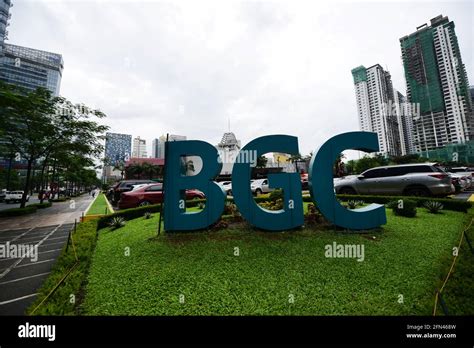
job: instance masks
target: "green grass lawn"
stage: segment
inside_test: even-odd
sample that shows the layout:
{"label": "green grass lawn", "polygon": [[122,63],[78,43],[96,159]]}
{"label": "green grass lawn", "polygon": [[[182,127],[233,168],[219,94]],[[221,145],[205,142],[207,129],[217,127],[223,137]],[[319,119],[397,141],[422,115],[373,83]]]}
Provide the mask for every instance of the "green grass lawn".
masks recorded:
{"label": "green grass lawn", "polygon": [[[156,236],[159,213],[148,219],[140,218],[129,221],[125,227],[113,231],[109,228],[101,229],[92,262],[82,310],[87,315],[411,315],[432,315],[434,292],[449,267],[452,250],[469,215],[445,210],[439,215],[429,214],[419,207],[417,217],[413,219],[395,216],[387,210],[388,223],[382,231],[367,235],[342,233],[329,230],[321,231],[306,229],[298,231],[273,233],[256,231],[243,224],[220,231]],[[366,258],[361,263],[352,258],[325,258],[325,246],[334,242],[341,244],[364,244]],[[235,247],[239,248],[240,256],[234,256]],[[128,249],[131,255],[124,255]]]}
{"label": "green grass lawn", "polygon": [[107,214],[111,214],[110,208],[108,207],[106,199],[104,194],[103,193],[99,193],[99,195],[89,209],[86,214],[87,215],[105,214],[106,212],[106,207],[107,209]]}

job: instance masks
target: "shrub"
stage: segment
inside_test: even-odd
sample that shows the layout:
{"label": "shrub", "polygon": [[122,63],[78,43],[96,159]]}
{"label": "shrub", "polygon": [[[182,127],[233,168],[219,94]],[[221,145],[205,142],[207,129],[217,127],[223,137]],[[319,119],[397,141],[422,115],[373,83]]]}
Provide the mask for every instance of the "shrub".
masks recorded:
{"label": "shrub", "polygon": [[231,215],[233,216],[240,215],[240,214],[236,205],[236,204],[233,203],[229,201],[226,201],[225,203],[223,215]]}
{"label": "shrub", "polygon": [[68,198],[64,197],[60,197],[62,198],[50,199],[49,202],[64,202],[68,200]]}
{"label": "shrub", "polygon": [[350,209],[355,209],[359,204],[360,206],[360,201],[354,200],[349,200],[347,203],[347,207]]}
{"label": "shrub", "polygon": [[114,216],[116,217],[113,217],[109,223],[109,224],[114,230],[124,226],[125,224],[125,220],[123,217],[119,216]]}
{"label": "shrub", "polygon": [[312,202],[308,205],[308,211],[304,216],[305,225],[311,226],[312,225],[322,224],[322,223],[326,222],[326,221],[323,216]]}
{"label": "shrub", "polygon": [[[449,210],[463,212],[467,212],[473,205],[471,202],[454,199],[444,198],[417,197],[395,196],[356,195],[346,195],[340,194],[336,196],[340,201],[357,200],[363,200],[367,203],[371,203],[386,204],[392,201],[401,199],[404,200],[409,199],[416,202],[417,207],[423,207],[426,201],[434,201],[439,202],[443,204],[444,210]],[[302,200],[306,202],[311,201],[309,196],[304,196]]]}
{"label": "shrub", "polygon": [[199,209],[203,210],[206,206],[203,202],[199,202],[198,206],[197,204],[198,209]]}
{"label": "shrub", "polygon": [[0,212],[0,217],[20,216],[29,214],[34,213],[37,211],[38,207],[34,205],[29,205],[24,208],[16,208],[8,209],[1,211]]}
{"label": "shrub", "polygon": [[151,212],[147,211],[144,213],[144,218],[146,219],[150,219],[152,216]]}
{"label": "shrub", "polygon": [[272,201],[263,202],[259,203],[259,205],[266,209],[271,210],[279,210],[283,209],[283,199],[279,198],[278,200]]}
{"label": "shrub", "polygon": [[28,206],[34,206],[38,208],[38,209],[42,209],[47,208],[52,206],[52,202],[48,201],[49,202],[38,203],[32,204]]}
{"label": "shrub", "polygon": [[280,199],[282,200],[284,199],[283,190],[279,189],[278,189],[271,191],[271,193],[269,195],[269,200],[274,202]]}
{"label": "shrub", "polygon": [[400,199],[398,200],[389,202],[387,205],[388,208],[392,209],[395,215],[407,217],[414,217],[416,216],[416,212],[417,202],[413,200],[407,199]]}
{"label": "shrub", "polygon": [[431,213],[436,214],[441,210],[443,209],[443,204],[439,202],[433,201],[427,201],[429,202],[425,202],[424,207]]}
{"label": "shrub", "polygon": [[161,204],[151,205],[141,207],[128,209],[120,211],[116,213],[104,216],[98,219],[98,230],[108,226],[110,222],[113,218],[118,216],[123,218],[125,220],[130,220],[141,217],[143,216],[145,212],[152,212],[150,213],[160,212]]}

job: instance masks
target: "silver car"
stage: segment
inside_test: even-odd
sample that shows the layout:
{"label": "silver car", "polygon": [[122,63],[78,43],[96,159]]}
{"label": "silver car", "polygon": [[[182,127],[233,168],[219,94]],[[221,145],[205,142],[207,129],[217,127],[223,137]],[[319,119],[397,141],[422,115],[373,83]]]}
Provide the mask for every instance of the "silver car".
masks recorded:
{"label": "silver car", "polygon": [[443,196],[450,195],[456,191],[449,175],[434,163],[421,163],[419,164],[412,164],[388,166],[378,167],[367,170],[359,175],[353,175],[340,178],[334,180],[335,191],[339,194],[359,194],[382,195],[401,195],[424,196]]}
{"label": "silver car", "polygon": [[274,190],[274,189],[269,187],[268,179],[255,179],[251,181],[250,185],[252,193],[258,196],[259,195],[263,193],[268,193]]}

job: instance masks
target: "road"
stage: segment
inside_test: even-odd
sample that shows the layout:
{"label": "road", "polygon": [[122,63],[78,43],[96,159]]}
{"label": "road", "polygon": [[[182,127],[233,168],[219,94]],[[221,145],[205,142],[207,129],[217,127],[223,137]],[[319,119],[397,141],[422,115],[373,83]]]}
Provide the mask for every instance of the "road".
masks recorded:
{"label": "road", "polygon": [[50,272],[57,258],[68,239],[68,235],[73,227],[74,220],[79,218],[93,200],[90,196],[86,195],[81,197],[77,197],[72,201],[53,203],[52,208],[40,209],[35,213],[24,216],[0,218],[0,246],[5,254],[5,250],[17,249],[19,245],[38,251],[28,255],[0,255],[0,315],[23,315],[26,309],[36,298],[37,291]]}
{"label": "road", "polygon": [[[20,203],[10,203],[8,204],[4,202],[1,202],[0,205],[0,211],[3,210],[14,208],[18,208],[20,207]],[[36,197],[30,197],[29,202],[28,200],[27,205],[36,203],[40,203],[40,200]]]}

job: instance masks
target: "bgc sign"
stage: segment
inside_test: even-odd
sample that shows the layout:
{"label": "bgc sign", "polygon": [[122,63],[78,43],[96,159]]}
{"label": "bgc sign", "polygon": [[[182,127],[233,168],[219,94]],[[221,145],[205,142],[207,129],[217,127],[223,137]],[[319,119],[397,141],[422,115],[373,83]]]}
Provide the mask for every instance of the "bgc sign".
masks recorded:
{"label": "bgc sign", "polygon": [[[164,216],[165,231],[185,231],[203,229],[218,221],[223,212],[226,197],[224,191],[212,180],[221,172],[222,164],[215,146],[202,141],[183,141],[167,142],[165,182],[166,187]],[[255,202],[250,188],[251,172],[252,168],[247,154],[253,152],[258,156],[271,152],[277,152],[295,155],[299,153],[297,137],[286,135],[270,135],[257,138],[242,148],[233,165],[232,178],[232,189],[234,201],[242,215],[249,223],[258,228],[273,231],[292,229],[303,225],[304,220],[300,178],[298,173],[281,173],[268,175],[269,187],[282,189],[284,197],[284,208],[276,211],[265,210]],[[359,209],[349,210],[339,204],[335,196],[333,182],[333,164],[338,154],[346,150],[357,150],[367,152],[375,152],[379,150],[376,133],[364,132],[349,132],[334,136],[324,143],[319,149],[315,151],[310,163],[308,180],[312,200],[326,219],[338,226],[349,229],[358,230],[375,228],[386,223],[386,213],[383,205],[373,204]],[[185,212],[185,189],[197,188],[205,194],[207,199],[204,210],[197,212]],[[202,169],[197,175],[186,176],[183,170],[181,158],[184,156],[199,156],[202,160]]]}

